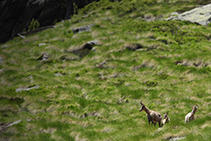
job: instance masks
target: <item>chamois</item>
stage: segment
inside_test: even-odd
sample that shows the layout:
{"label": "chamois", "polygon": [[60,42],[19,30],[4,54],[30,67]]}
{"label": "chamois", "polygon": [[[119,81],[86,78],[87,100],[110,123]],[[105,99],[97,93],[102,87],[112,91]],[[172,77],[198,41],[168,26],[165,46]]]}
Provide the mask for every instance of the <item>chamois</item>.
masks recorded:
{"label": "chamois", "polygon": [[194,114],[195,114],[197,110],[196,106],[193,106],[192,109],[192,111],[185,116],[185,123],[189,122],[190,121],[194,120]]}
{"label": "chamois", "polygon": [[168,112],[164,114],[164,118],[162,123],[162,127],[166,122],[167,124],[170,120],[170,118],[168,116]]}
{"label": "chamois", "polygon": [[163,126],[161,124],[162,117],[160,113],[153,111],[149,109],[140,101],[141,106],[142,106],[139,111],[142,112],[140,111],[145,111],[147,114],[147,116],[149,124],[150,124],[151,121],[152,123],[153,124],[156,126],[157,121],[159,123],[159,127]]}

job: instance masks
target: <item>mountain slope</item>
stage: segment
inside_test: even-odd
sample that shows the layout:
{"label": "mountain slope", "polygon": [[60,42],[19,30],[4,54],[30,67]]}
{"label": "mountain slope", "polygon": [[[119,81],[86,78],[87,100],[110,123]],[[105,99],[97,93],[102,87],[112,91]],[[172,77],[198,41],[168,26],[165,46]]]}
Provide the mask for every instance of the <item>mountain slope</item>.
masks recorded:
{"label": "mountain slope", "polygon": [[[209,140],[211,127],[210,118],[210,107],[211,93],[210,88],[211,70],[210,49],[211,27],[199,25],[185,21],[163,21],[173,12],[179,12],[196,7],[202,4],[195,1],[134,1],[109,2],[105,0],[98,3],[93,3],[82,9],[68,21],[57,23],[55,27],[32,35],[28,35],[25,39],[18,38],[1,45],[0,54],[0,95],[0,119],[1,125],[0,140],[7,140],[168,140],[172,139],[195,140]],[[145,113],[139,112],[140,100],[149,108],[163,114],[167,112],[172,121],[160,128],[149,125]],[[195,115],[195,120],[189,123],[185,123],[185,115],[191,111],[194,104],[199,108]],[[9,127],[7,125],[18,120],[22,121]]]}

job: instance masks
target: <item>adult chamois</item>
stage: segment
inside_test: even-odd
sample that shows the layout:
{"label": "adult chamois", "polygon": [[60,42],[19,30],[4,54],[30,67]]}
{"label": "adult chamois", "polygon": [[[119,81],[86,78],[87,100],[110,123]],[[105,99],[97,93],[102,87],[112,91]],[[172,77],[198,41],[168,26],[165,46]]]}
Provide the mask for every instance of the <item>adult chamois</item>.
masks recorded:
{"label": "adult chamois", "polygon": [[185,116],[185,123],[189,122],[190,121],[194,120],[194,114],[195,114],[197,110],[196,106],[193,106],[192,109],[192,111]]}
{"label": "adult chamois", "polygon": [[154,123],[155,127],[157,122],[159,123],[159,127],[162,127],[161,120],[162,122],[162,118],[161,114],[152,110],[151,110],[148,108],[140,101],[141,106],[142,106],[139,111],[142,112],[140,111],[145,111],[146,112],[149,124],[150,124],[151,121],[153,125]]}

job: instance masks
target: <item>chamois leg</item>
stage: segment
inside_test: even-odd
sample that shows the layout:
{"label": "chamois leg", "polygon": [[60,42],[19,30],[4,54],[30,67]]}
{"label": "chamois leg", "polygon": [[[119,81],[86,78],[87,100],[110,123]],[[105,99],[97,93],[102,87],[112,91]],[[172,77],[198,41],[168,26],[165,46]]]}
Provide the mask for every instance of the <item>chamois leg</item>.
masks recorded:
{"label": "chamois leg", "polygon": [[153,123],[153,122],[149,116],[147,114],[147,117],[149,125],[150,125],[150,121],[151,122]]}
{"label": "chamois leg", "polygon": [[156,126],[156,123],[154,123],[154,126]]}
{"label": "chamois leg", "polygon": [[162,125],[160,121],[159,123],[159,127],[162,127]]}
{"label": "chamois leg", "polygon": [[151,121],[151,124],[154,124],[154,122],[148,119],[149,126]]}
{"label": "chamois leg", "polygon": [[152,120],[148,119],[149,126],[151,121],[151,125],[155,124]]}

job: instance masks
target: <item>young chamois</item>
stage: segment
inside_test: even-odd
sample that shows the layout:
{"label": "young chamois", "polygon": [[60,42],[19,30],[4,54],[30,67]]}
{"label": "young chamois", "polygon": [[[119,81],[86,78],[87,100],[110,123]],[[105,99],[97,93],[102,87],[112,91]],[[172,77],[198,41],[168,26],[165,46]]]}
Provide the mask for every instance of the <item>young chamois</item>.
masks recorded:
{"label": "young chamois", "polygon": [[156,126],[157,121],[159,123],[159,127],[163,126],[161,124],[162,117],[160,113],[150,110],[140,101],[141,106],[142,106],[139,111],[142,112],[140,111],[145,111],[147,114],[147,116],[149,124],[150,124],[151,121],[152,123],[153,124]]}
{"label": "young chamois", "polygon": [[164,118],[162,123],[162,127],[166,122],[167,124],[170,120],[170,118],[168,116],[168,112],[164,114]]}
{"label": "young chamois", "polygon": [[185,116],[185,123],[189,122],[190,121],[194,120],[194,114],[195,114],[197,110],[196,106],[193,106],[192,109],[192,111]]}

